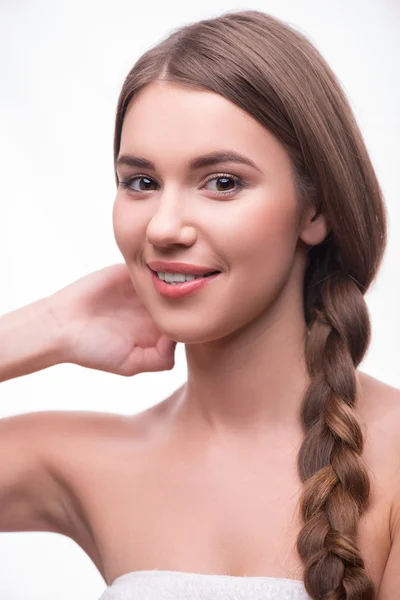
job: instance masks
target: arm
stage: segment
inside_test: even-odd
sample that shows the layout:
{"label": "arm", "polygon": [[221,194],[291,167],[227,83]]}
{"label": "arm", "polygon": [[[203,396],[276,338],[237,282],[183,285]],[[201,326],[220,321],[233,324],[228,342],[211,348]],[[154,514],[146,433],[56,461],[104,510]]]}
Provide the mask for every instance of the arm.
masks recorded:
{"label": "arm", "polygon": [[[54,473],[50,460],[51,453],[58,449],[61,432],[65,430],[67,417],[63,413],[55,411],[22,414],[0,419],[0,531],[8,532],[17,531],[48,531],[64,533],[68,530],[69,517],[66,508],[67,496]],[[61,329],[52,315],[46,299],[42,299],[0,317],[0,382],[5,381],[43,369],[63,361],[64,345],[61,333]]]}
{"label": "arm", "polygon": [[0,317],[0,382],[41,370],[64,361],[64,342],[61,329],[52,314],[47,299],[43,298],[19,309],[6,314]]}
{"label": "arm", "polygon": [[33,531],[47,531],[68,534],[69,512],[66,508],[69,498],[59,479],[55,467],[57,462],[66,450],[66,437],[72,416],[61,411],[46,411],[12,416],[0,419],[0,532]]}

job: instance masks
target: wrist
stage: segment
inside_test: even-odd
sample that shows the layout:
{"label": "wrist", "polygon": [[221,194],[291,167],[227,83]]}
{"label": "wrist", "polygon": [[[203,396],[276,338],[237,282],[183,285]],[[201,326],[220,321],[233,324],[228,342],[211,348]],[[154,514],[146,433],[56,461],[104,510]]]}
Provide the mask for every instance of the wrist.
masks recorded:
{"label": "wrist", "polygon": [[68,325],[60,318],[54,302],[53,296],[49,296],[42,299],[40,302],[42,302],[44,319],[47,320],[47,329],[50,333],[48,339],[47,351],[46,349],[48,367],[57,364],[70,362],[70,343],[68,333]]}
{"label": "wrist", "polygon": [[52,314],[51,307],[46,299],[40,299],[0,317],[0,382],[32,373],[62,362],[66,362],[66,345],[65,334],[62,327],[57,323]]}

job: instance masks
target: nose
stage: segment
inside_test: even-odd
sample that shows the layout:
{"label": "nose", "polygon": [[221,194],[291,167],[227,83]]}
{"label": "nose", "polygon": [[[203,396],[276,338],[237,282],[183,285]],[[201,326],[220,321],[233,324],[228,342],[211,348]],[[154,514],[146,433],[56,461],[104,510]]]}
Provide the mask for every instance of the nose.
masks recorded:
{"label": "nose", "polygon": [[146,240],[155,246],[164,247],[177,244],[190,246],[196,241],[196,229],[189,221],[186,215],[186,208],[184,199],[176,194],[173,197],[170,193],[168,198],[166,193],[159,200],[156,210],[150,220],[146,229]]}

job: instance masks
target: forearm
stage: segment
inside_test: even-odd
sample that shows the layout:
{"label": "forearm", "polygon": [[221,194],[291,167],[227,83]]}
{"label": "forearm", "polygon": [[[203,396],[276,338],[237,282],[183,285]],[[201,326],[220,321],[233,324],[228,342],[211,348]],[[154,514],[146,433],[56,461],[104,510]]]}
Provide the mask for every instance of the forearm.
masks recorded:
{"label": "forearm", "polygon": [[61,330],[48,307],[46,299],[41,299],[4,315],[0,316],[0,382],[38,371],[59,363],[64,362],[64,342]]}

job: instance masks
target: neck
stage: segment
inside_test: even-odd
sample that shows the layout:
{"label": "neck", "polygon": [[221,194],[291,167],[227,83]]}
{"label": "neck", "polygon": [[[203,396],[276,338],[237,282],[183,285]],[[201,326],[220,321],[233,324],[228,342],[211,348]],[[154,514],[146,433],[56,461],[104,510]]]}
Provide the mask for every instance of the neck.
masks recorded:
{"label": "neck", "polygon": [[203,344],[189,344],[185,345],[188,368],[188,380],[179,391],[176,408],[179,419],[189,431],[209,434],[215,438],[240,438],[244,440],[267,439],[272,442],[280,440],[282,444],[293,438],[294,434],[301,435],[300,408],[304,394],[310,382],[305,360],[305,346],[307,331],[302,307],[295,309],[292,305],[290,310],[282,309],[283,318],[263,316],[228,337]]}

